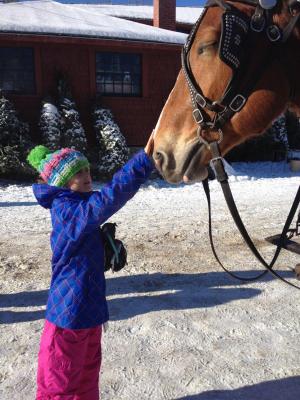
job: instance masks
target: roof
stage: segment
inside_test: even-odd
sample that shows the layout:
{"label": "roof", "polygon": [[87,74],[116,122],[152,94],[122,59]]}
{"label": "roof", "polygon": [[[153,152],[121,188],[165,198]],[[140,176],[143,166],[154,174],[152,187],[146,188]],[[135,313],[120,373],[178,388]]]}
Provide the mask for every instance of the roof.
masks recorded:
{"label": "roof", "polygon": [[35,34],[99,38],[141,41],[176,44],[183,44],[186,39],[186,34],[180,33],[158,28],[106,15],[101,12],[101,9],[95,8],[81,7],[71,4],[63,4],[50,0],[39,0],[35,1],[28,1],[13,3],[0,3],[0,33],[12,33]]}
{"label": "roof", "polygon": [[[153,6],[149,6],[111,5],[80,4],[74,4],[72,5],[80,9],[86,9],[93,10],[93,12],[97,12],[101,10],[101,13],[112,16],[123,18],[150,20],[154,19],[153,18]],[[176,19],[177,23],[180,23],[193,25],[197,20],[203,9],[199,7],[176,7]]]}

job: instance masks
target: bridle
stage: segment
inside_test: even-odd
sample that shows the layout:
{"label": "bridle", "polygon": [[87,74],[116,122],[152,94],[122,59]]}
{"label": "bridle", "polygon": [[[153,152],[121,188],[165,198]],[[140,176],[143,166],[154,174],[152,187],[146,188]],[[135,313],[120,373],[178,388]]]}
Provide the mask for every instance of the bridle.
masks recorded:
{"label": "bridle", "polygon": [[[191,32],[182,51],[182,68],[189,88],[193,109],[193,117],[198,126],[197,133],[200,143],[208,147],[212,154],[211,162],[217,179],[220,183],[227,204],[235,223],[246,243],[256,258],[266,269],[253,278],[247,278],[238,276],[224,267],[217,254],[213,242],[211,216],[211,207],[208,180],[203,181],[203,186],[207,197],[209,214],[209,236],[213,253],[217,261],[223,269],[233,277],[243,281],[253,281],[259,279],[269,271],[277,278],[300,290],[300,287],[286,280],[272,269],[284,244],[285,239],[289,236],[291,231],[290,226],[300,201],[300,186],[296,195],[282,231],[277,248],[270,263],[266,262],[255,246],[242,221],[232,195],[219,146],[223,138],[223,126],[237,113],[241,111],[265,69],[274,59],[276,52],[280,52],[282,46],[290,36],[300,16],[300,0],[289,0],[290,19],[286,26],[282,29],[273,22],[273,16],[277,6],[277,0],[238,0],[237,2],[253,6],[253,13],[250,17],[238,10],[234,5],[234,0],[228,3],[224,0],[208,0],[203,11]],[[212,100],[206,97],[197,83],[192,72],[189,60],[189,54],[199,27],[209,7],[219,6],[223,11],[222,18],[222,32],[219,44],[219,57],[232,68],[233,74],[220,99]],[[271,45],[263,63],[258,67],[250,79],[244,85],[242,79],[247,66],[247,58],[242,51],[242,45],[256,37],[264,34]],[[219,139],[209,142],[201,136],[202,130],[219,132]],[[211,119],[207,110],[214,113]]]}
{"label": "bridle", "polygon": [[[268,3],[276,7],[276,0],[240,0],[235,3],[244,3],[253,7],[253,13],[250,17],[236,8],[233,0],[229,3],[224,0],[208,0],[202,13],[193,28],[182,50],[182,69],[189,88],[192,103],[194,119],[198,126],[198,134],[200,141],[207,145],[207,141],[201,137],[201,130],[212,131],[219,131],[218,143],[222,142],[223,136],[222,127],[237,113],[241,111],[265,69],[274,60],[274,56],[278,54],[282,44],[286,42],[294,28],[300,15],[298,11],[299,1],[291,0],[289,8],[291,17],[286,27],[282,29],[273,22],[273,7],[269,9],[263,8],[261,4]],[[232,77],[220,98],[213,100],[206,97],[195,79],[190,65],[189,56],[196,34],[207,11],[211,7],[219,7],[223,10],[222,19],[222,31],[219,46],[219,56],[232,70]],[[249,61],[244,48],[252,42],[254,46],[257,39],[269,40],[269,51],[265,56],[264,60],[253,73],[246,83],[244,82],[246,69]],[[213,112],[214,116],[210,117],[208,111]]]}

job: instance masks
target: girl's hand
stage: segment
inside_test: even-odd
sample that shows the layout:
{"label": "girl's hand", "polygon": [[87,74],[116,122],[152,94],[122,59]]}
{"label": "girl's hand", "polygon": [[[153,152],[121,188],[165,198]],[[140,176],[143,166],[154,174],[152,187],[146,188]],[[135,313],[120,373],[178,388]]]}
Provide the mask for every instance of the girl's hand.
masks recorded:
{"label": "girl's hand", "polygon": [[154,130],[153,130],[144,149],[145,153],[149,156],[151,157],[153,152],[154,146]]}

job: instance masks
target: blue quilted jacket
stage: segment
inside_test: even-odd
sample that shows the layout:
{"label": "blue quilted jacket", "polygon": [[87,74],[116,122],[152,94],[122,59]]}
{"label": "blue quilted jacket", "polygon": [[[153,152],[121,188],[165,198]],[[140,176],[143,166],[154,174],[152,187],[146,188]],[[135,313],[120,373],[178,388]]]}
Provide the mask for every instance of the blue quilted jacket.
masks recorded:
{"label": "blue quilted jacket", "polygon": [[60,327],[74,329],[94,327],[107,321],[109,317],[105,293],[104,260],[104,252],[100,226],[104,222],[121,208],[128,200],[132,198],[139,188],[147,179],[153,169],[153,163],[143,150],[134,156],[122,169],[115,174],[111,182],[98,191],[83,194],[63,188],[41,184],[33,185],[34,194],[39,204],[45,208],[50,209],[53,229],[51,236],[52,260],[52,277],[46,313],[46,319]]}

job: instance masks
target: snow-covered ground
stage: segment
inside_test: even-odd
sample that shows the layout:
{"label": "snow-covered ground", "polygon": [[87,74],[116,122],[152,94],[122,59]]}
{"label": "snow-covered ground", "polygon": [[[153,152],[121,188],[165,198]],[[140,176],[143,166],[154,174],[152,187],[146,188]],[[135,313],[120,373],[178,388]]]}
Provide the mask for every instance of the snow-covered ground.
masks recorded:
{"label": "snow-covered ground", "polygon": [[[111,219],[118,223],[119,236],[126,244],[129,255],[129,263],[126,269],[118,274],[107,273],[107,285],[111,322],[103,338],[103,363],[101,375],[102,400],[178,399],[221,400],[298,400],[300,396],[300,325],[299,321],[300,292],[268,276],[261,281],[249,284],[240,284],[220,270],[210,251],[207,232],[207,207],[201,184],[171,186],[157,179],[146,184],[131,201]],[[29,184],[17,185],[1,182],[0,187],[0,394],[1,400],[34,400],[37,355],[50,276],[49,234],[51,229],[49,213],[37,205]],[[234,163],[230,178],[232,190],[245,223],[264,256],[270,260],[274,248],[263,239],[280,231],[300,181],[300,173],[291,172],[286,163]],[[214,230],[217,250],[230,269],[249,276],[260,268],[244,245],[232,222],[217,182],[210,182],[212,194]],[[289,269],[299,261],[295,254],[284,251],[278,261],[277,268],[283,276],[295,282]]]}

